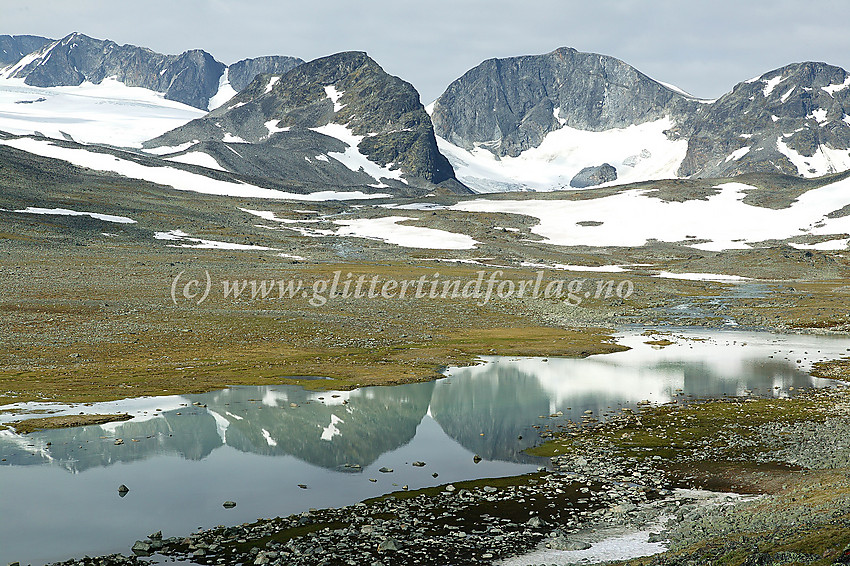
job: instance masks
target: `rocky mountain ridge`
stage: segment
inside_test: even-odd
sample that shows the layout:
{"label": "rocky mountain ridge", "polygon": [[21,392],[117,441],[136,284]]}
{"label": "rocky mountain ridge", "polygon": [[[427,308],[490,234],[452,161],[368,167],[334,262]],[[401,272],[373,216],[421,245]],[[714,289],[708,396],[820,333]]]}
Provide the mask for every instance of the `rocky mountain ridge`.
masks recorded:
{"label": "rocky mountain ridge", "polygon": [[434,104],[432,117],[437,135],[448,143],[445,148],[456,167],[470,164],[476,152],[489,151],[497,169],[511,158],[525,158],[543,152],[542,166],[587,144],[587,133],[611,134],[596,154],[574,158],[548,188],[560,188],[578,170],[611,162],[621,174],[655,154],[637,138],[624,150],[622,130],[669,120],[662,130],[665,139],[655,144],[668,155],[663,164],[655,163],[630,181],[666,177],[728,177],[751,172],[776,172],[809,178],[850,169],[850,77],[844,69],[822,63],[810,62],[791,64],[738,84],[718,100],[700,100],[671,86],[653,80],[627,64],[612,57],[562,47],[549,54],[486,60],[452,83]]}
{"label": "rocky mountain ridge", "polygon": [[146,48],[129,45],[119,45],[112,41],[95,39],[79,33],[73,33],[59,40],[49,40],[24,36],[0,36],[0,48],[10,52],[5,61],[8,66],[0,72],[0,77],[24,79],[25,84],[36,87],[77,86],[87,81],[96,84],[111,78],[131,87],[141,87],[164,94],[166,99],[183,103],[207,111],[211,100],[219,91],[226,71],[231,85],[238,91],[258,74],[269,72],[284,72],[302,63],[301,59],[279,56],[246,59],[228,67],[203,50],[191,50],[178,55],[164,55]]}

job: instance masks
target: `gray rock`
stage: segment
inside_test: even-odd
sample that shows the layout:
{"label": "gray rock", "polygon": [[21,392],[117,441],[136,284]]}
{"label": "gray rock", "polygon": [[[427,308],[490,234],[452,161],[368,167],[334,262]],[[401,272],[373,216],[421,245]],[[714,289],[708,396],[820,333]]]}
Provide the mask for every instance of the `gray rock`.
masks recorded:
{"label": "gray rock", "polygon": [[544,521],[538,516],[534,516],[529,519],[526,523],[529,527],[534,528],[540,528],[546,525],[545,521]]}
{"label": "gray rock", "polygon": [[564,125],[582,130],[599,131],[623,127],[658,119],[669,113],[674,104],[687,98],[648,77],[620,60],[608,56],[581,52],[565,47],[544,55],[492,59],[485,61],[452,83],[436,102],[432,117],[438,135],[468,150],[481,143],[499,156],[516,156],[524,150],[539,146],[546,135]]}
{"label": "gray rock", "polygon": [[379,544],[378,549],[380,551],[398,551],[400,547],[400,543],[396,540],[392,538],[389,538],[384,540]]}
{"label": "gray rock", "polygon": [[152,550],[152,546],[149,542],[145,541],[136,541],[132,547],[131,550],[135,555],[140,556],[149,556]]}
{"label": "gray rock", "polygon": [[586,167],[581,170],[574,176],[570,182],[570,187],[577,188],[584,188],[594,186],[613,181],[617,179],[617,173],[615,168],[606,162],[601,165]]}
{"label": "gray rock", "polygon": [[[816,168],[812,158],[821,147],[850,150],[850,125],[842,119],[850,103],[850,89],[840,88],[849,75],[844,69],[818,62],[797,63],[767,72],[760,77],[739,84],[715,101],[701,101],[661,84],[623,62],[607,56],[561,48],[549,54],[486,60],[452,83],[436,102],[432,116],[436,134],[465,149],[480,147],[500,156],[516,156],[527,149],[538,147],[548,134],[565,126],[587,131],[604,131],[669,118],[672,126],[664,132],[670,141],[687,141],[687,151],[677,175],[707,178],[733,176],[746,173],[777,173],[801,176],[838,172]],[[633,167],[653,155],[645,149],[623,160],[624,166]],[[790,150],[802,156],[801,170],[784,154]]]}
{"label": "gray rock", "polygon": [[279,56],[265,56],[256,58],[244,59],[231,65],[227,68],[228,76],[228,80],[233,88],[238,92],[244,90],[259,74],[284,74],[304,62],[302,59],[293,57]]}
{"label": "gray rock", "polygon": [[0,35],[0,66],[10,65],[15,63],[25,56],[42,48],[53,40],[43,37],[27,35],[20,35],[16,36],[6,35]]}

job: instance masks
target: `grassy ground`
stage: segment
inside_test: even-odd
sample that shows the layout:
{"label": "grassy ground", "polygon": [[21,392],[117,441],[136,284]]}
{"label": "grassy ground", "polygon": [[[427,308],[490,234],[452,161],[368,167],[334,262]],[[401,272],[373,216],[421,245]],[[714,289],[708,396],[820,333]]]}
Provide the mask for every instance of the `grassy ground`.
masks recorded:
{"label": "grassy ground", "polygon": [[[170,281],[186,263],[186,253],[175,251],[170,258],[137,252],[131,265],[116,265],[111,254],[90,253],[76,258],[77,266],[49,269],[48,264],[61,264],[61,257],[41,257],[38,263],[20,267],[31,275],[13,293],[0,299],[0,318],[10,333],[4,336],[6,363],[0,370],[0,403],[41,399],[87,402],[142,395],[201,392],[232,385],[292,382],[291,376],[324,376],[333,380],[304,380],[309,387],[340,388],[433,379],[442,366],[470,364],[480,354],[582,356],[619,350],[605,329],[546,326],[526,313],[510,311],[503,302],[480,306],[469,300],[336,298],[321,308],[310,306],[305,298],[236,300],[211,293],[209,301],[199,306],[185,301],[174,306],[170,296]],[[379,265],[346,264],[257,266],[249,259],[193,250],[193,260],[223,278],[266,277],[312,281],[332,278],[335,271],[376,274],[385,279],[404,279],[430,271],[402,263]],[[473,268],[441,268],[442,277],[470,281],[477,277]]]}

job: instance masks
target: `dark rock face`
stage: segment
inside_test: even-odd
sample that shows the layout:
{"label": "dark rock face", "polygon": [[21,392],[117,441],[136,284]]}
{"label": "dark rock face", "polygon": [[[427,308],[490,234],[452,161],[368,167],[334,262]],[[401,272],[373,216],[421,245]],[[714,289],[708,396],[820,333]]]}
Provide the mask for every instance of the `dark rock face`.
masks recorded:
{"label": "dark rock face", "polygon": [[451,84],[435,105],[432,117],[437,134],[455,145],[468,149],[480,144],[499,156],[516,156],[524,150],[538,146],[549,132],[559,129],[564,125],[577,129],[597,131],[623,127],[661,118],[678,106],[694,108],[698,103],[664,86],[617,59],[602,55],[579,52],[570,48],[561,48],[549,54],[487,60]]}
{"label": "dark rock face", "polygon": [[241,91],[249,85],[257,75],[264,74],[283,74],[304,62],[301,58],[282,56],[265,56],[263,57],[245,59],[233,64],[228,67],[228,78],[231,85],[237,92]]}
{"label": "dark rock face", "polygon": [[6,35],[0,35],[0,65],[9,65],[17,62],[26,55],[42,48],[53,40],[43,37],[27,35],[20,35],[16,36]]}
{"label": "dark rock face", "polygon": [[[23,78],[28,85],[39,87],[62,86],[76,86],[86,81],[98,84],[108,78],[114,78],[128,86],[145,88],[165,94],[165,98],[206,110],[210,99],[218,91],[220,79],[227,67],[213,58],[208,52],[193,49],[178,55],[163,55],[144,48],[128,45],[119,45],[111,41],[94,39],[77,32],[57,41],[45,40],[40,43],[38,38],[14,42],[15,38],[10,38],[10,48],[3,47],[3,39],[10,36],[0,36],[0,46],[8,51],[17,44],[17,51],[36,45],[35,51],[40,50],[39,57],[14,71],[11,78]],[[263,57],[255,59],[246,59],[234,65],[229,75],[232,84],[236,90],[243,88],[259,73],[287,70],[301,63],[300,59],[288,57]]]}
{"label": "dark rock face", "polygon": [[577,188],[583,188],[590,187],[613,181],[617,179],[617,173],[616,168],[607,163],[597,166],[585,167],[574,176],[570,182],[570,187]]}
{"label": "dark rock face", "polygon": [[[146,143],[145,147],[175,146],[197,140],[206,144],[200,150],[222,153],[222,145],[239,139],[254,146],[240,145],[240,160],[229,157],[227,167],[233,172],[278,178],[283,174],[300,182],[333,181],[340,186],[374,184],[375,180],[364,172],[352,171],[335,159],[328,159],[326,153],[343,153],[346,145],[338,139],[310,129],[331,125],[345,126],[353,135],[362,137],[357,146],[360,152],[379,165],[401,171],[408,183],[448,184],[463,192],[468,191],[455,180],[452,167],[438,150],[431,121],[412,85],[387,73],[365,53],[348,51],[299,65],[283,75],[260,75],[229,102],[209,114]],[[338,100],[330,99],[333,92]]]}

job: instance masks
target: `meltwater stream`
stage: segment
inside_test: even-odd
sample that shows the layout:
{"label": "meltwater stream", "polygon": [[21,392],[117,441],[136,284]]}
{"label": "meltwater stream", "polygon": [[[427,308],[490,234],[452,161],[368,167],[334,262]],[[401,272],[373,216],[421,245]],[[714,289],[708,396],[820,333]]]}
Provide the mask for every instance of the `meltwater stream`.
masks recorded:
{"label": "meltwater stream", "polygon": [[[586,409],[599,415],[647,400],[658,404],[680,399],[744,395],[787,396],[802,388],[829,386],[830,382],[807,375],[812,362],[848,355],[850,339],[725,331],[683,330],[662,337],[674,343],[662,348],[644,343],[652,338],[637,330],[617,337],[632,350],[582,359],[486,357],[480,366],[449,369],[446,378],[433,382],[345,391],[308,391],[296,386],[240,387],[206,394],[133,399],[90,406],[31,404],[0,407],[0,422],[11,422],[39,409],[59,414],[128,412],[135,417],[127,422],[18,435],[0,430],[0,563],[40,564],[75,557],[116,552],[128,553],[134,541],[161,529],[166,537],[185,535],[200,527],[237,524],[263,517],[283,516],[313,508],[342,506],[408,486],[412,489],[468,479],[522,474],[548,462],[525,455],[523,450],[539,442],[536,425],[556,426],[568,418],[578,422]],[[234,510],[221,507],[227,499],[238,503]],[[117,491],[122,483],[131,490],[122,498]]]}

